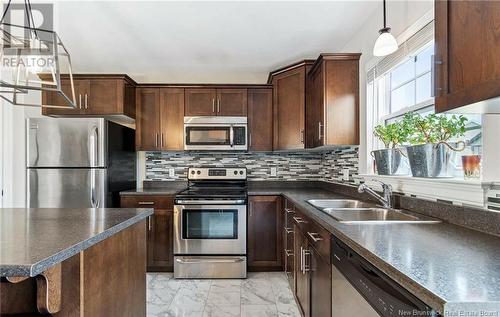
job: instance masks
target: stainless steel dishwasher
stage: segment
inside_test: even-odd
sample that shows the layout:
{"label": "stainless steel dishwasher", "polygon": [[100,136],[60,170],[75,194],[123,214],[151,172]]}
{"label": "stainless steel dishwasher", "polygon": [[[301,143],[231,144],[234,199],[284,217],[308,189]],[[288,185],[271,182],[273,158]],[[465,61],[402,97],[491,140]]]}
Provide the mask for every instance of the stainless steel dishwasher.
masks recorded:
{"label": "stainless steel dishwasher", "polygon": [[439,316],[435,311],[387,276],[336,238],[333,238],[332,245],[332,317],[346,317],[357,316],[361,317],[384,316]]}

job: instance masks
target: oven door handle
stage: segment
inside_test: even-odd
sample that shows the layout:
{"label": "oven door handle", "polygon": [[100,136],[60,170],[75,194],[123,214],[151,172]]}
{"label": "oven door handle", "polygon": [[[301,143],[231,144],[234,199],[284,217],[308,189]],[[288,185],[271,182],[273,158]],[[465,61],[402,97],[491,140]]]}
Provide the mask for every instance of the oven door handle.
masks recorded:
{"label": "oven door handle", "polygon": [[225,205],[244,204],[246,200],[241,199],[237,200],[176,200],[176,204],[183,205]]}
{"label": "oven door handle", "polygon": [[190,264],[209,263],[238,263],[243,262],[243,258],[229,259],[211,259],[207,258],[199,259],[189,259],[187,260],[179,258],[175,260],[178,261],[176,262],[183,264]]}
{"label": "oven door handle", "polygon": [[230,146],[233,147],[234,145],[234,127],[232,124],[230,127]]}

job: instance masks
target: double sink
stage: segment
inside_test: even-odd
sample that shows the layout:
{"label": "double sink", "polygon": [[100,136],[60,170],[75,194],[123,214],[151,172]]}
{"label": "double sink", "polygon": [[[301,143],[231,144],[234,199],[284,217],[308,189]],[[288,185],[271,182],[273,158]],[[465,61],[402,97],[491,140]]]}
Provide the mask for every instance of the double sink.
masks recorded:
{"label": "double sink", "polygon": [[439,223],[440,221],[433,218],[423,217],[413,215],[394,209],[384,208],[374,204],[356,200],[344,199],[332,199],[322,200],[313,199],[306,202],[321,210],[339,222],[348,224],[351,223]]}

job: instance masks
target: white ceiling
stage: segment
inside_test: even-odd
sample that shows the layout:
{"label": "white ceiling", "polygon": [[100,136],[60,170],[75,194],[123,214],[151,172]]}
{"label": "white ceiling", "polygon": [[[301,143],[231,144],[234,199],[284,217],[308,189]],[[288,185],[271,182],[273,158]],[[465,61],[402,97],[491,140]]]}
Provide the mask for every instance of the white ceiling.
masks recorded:
{"label": "white ceiling", "polygon": [[55,27],[72,57],[74,72],[99,73],[127,73],[138,82],[265,83],[269,71],[305,58],[316,58],[319,53],[340,51],[348,40],[374,11],[380,7],[380,1],[272,2],[183,2],[109,1],[91,2],[78,1],[74,2],[57,2],[55,8]]}

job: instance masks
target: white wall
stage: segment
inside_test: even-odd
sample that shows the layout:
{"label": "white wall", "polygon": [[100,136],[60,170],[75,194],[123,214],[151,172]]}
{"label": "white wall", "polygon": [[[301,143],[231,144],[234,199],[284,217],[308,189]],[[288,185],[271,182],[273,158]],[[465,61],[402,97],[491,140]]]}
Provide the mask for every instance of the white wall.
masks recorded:
{"label": "white wall", "polygon": [[[361,52],[360,69],[360,134],[359,165],[360,173],[364,174],[367,173],[367,133],[366,128],[367,124],[366,93],[366,73],[367,67],[374,65],[377,59],[372,55],[373,46],[378,36],[378,30],[383,26],[382,11],[382,5],[380,5],[380,10],[377,10],[368,18],[360,29],[344,47],[341,52]],[[387,24],[392,30],[392,34],[400,40],[402,36],[407,35],[403,32],[425,15],[433,11],[434,5],[434,1],[430,0],[421,1],[404,0],[400,1],[387,1]]]}
{"label": "white wall", "polygon": [[[1,117],[1,158],[0,162],[1,174],[1,185],[3,192],[2,203],[1,207],[26,207],[26,153],[25,149],[26,145],[26,136],[25,119],[29,117],[41,117],[41,112],[40,108],[14,106],[1,99],[0,104],[2,114]],[[39,92],[32,92],[25,96],[27,102],[32,101],[39,101],[41,97]]]}

